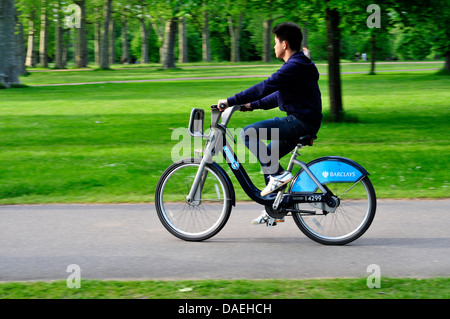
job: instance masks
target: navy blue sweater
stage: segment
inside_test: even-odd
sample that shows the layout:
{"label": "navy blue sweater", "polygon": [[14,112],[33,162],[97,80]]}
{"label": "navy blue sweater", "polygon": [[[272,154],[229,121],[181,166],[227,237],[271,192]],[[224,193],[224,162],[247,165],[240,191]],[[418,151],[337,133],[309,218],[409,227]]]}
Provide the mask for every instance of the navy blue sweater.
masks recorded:
{"label": "navy blue sweater", "polygon": [[286,112],[306,121],[318,129],[322,119],[322,113],[321,94],[318,84],[319,74],[317,68],[313,62],[307,57],[302,52],[298,51],[291,56],[276,73],[272,74],[269,78],[227,99],[229,105],[231,106],[240,104],[251,103],[252,109],[271,109],[277,107],[282,111]]}

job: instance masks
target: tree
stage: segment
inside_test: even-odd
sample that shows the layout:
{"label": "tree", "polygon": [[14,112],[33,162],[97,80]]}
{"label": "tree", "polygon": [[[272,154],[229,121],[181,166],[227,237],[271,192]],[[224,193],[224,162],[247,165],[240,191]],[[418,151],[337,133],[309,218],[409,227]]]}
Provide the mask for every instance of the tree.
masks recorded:
{"label": "tree", "polygon": [[129,8],[129,5],[125,5],[127,6],[122,7],[120,12],[121,14],[121,47],[122,51],[121,53],[120,62],[123,64],[128,64],[131,62],[130,49],[129,43],[128,40],[128,19],[129,17],[127,9]]}
{"label": "tree", "polygon": [[24,30],[23,25],[18,16],[19,12],[16,7],[16,15],[15,19],[16,23],[15,40],[16,46],[15,50],[16,52],[16,59],[18,68],[18,72],[19,76],[27,73],[25,63],[25,49],[24,34]]}
{"label": "tree", "polygon": [[341,87],[340,68],[340,40],[341,40],[339,27],[340,19],[340,12],[334,7],[328,5],[325,9],[327,32],[328,54],[328,65],[330,108],[330,117],[332,121],[340,122],[343,118],[343,111]]}
{"label": "tree", "polygon": [[55,2],[55,10],[56,12],[54,17],[55,25],[55,62],[54,69],[61,69],[65,68],[63,56],[63,47],[64,43],[63,41],[64,31],[63,16],[62,9],[63,11],[62,5],[60,0]]}
{"label": "tree", "polygon": [[402,31],[412,33],[412,41],[415,42],[417,37],[413,33],[429,34],[428,49],[432,48],[438,53],[445,57],[444,69],[448,74],[450,71],[450,26],[448,22],[450,19],[450,7],[447,0],[430,0],[426,1],[410,0],[401,0],[397,1],[389,0],[387,3],[393,11],[392,17],[400,26]]}
{"label": "tree", "polygon": [[242,27],[243,22],[246,10],[247,0],[228,0],[226,12],[227,16],[228,27],[231,41],[231,62],[240,62],[240,42]]}
{"label": "tree", "polygon": [[188,61],[187,37],[187,18],[188,17],[184,16],[180,18],[178,35],[179,33],[179,63],[187,63]]}
{"label": "tree", "polygon": [[201,30],[202,44],[202,58],[203,62],[211,62],[211,53],[210,30],[210,20],[211,10],[214,10],[218,4],[216,0],[196,0],[191,2],[191,6],[189,8],[189,13],[191,17],[191,20],[197,29]]}
{"label": "tree", "polygon": [[177,29],[177,19],[174,15],[166,22],[165,27],[165,35],[163,44],[162,49],[161,61],[163,69],[175,68],[175,58],[174,56],[175,40]]}
{"label": "tree", "polygon": [[210,41],[209,20],[209,9],[207,6],[207,0],[204,0],[204,4],[202,7],[202,29],[201,27],[202,33],[202,58],[204,62],[211,62],[211,54]]}
{"label": "tree", "polygon": [[301,9],[302,2],[281,0],[254,0],[250,3],[253,8],[254,6],[257,13],[263,17],[263,21],[262,26],[263,30],[262,41],[262,62],[271,62],[273,51],[273,36],[272,31],[275,21],[282,19],[287,19],[294,22],[291,15],[298,16],[298,12],[302,12]]}
{"label": "tree", "polygon": [[341,122],[344,118],[344,112],[342,98],[342,89],[340,73],[340,58],[341,50],[340,46],[342,38],[341,37],[341,30],[342,12],[345,12],[352,20],[354,17],[353,12],[363,12],[360,3],[362,1],[352,0],[343,1],[331,0],[325,0],[322,7],[325,12],[325,16],[327,35],[327,48],[328,74],[329,80],[328,80],[330,104],[330,120],[334,122]]}
{"label": "tree", "polygon": [[177,0],[169,0],[164,2],[154,1],[149,9],[151,22],[158,36],[159,41],[161,45],[160,50],[160,57],[163,69],[175,68],[175,54],[174,54],[177,30],[177,22],[180,15],[184,15],[185,11],[184,6],[187,4],[183,1]]}
{"label": "tree", "polygon": [[19,67],[17,59],[15,30],[16,22],[16,10],[14,0],[0,0],[0,87],[4,87],[8,88],[15,85],[20,85],[19,76]]}
{"label": "tree", "polygon": [[32,67],[36,66],[37,60],[36,38],[37,30],[36,26],[37,24],[36,18],[37,16],[37,10],[36,3],[30,3],[29,6],[28,30],[27,52],[25,66]]}
{"label": "tree", "polygon": [[145,0],[134,0],[132,10],[139,21],[140,28],[141,46],[141,50],[140,63],[149,63],[149,42],[148,44],[149,37],[150,27],[148,7],[151,3]]}
{"label": "tree", "polygon": [[86,27],[86,0],[74,0],[74,3],[79,6],[80,12],[80,26],[76,28],[77,41],[75,47],[75,60],[76,66],[80,68],[87,67],[88,63],[88,52],[87,48]]}
{"label": "tree", "polygon": [[112,9],[111,11],[112,4],[112,0],[105,0],[103,10],[103,24],[101,33],[100,50],[99,61],[99,65],[100,69],[110,69],[109,62],[109,29],[110,21],[112,17]]}
{"label": "tree", "polygon": [[49,24],[48,13],[48,5],[47,7],[48,0],[42,0],[41,12],[40,17],[40,28],[39,51],[39,62],[42,67],[48,67],[48,28]]}

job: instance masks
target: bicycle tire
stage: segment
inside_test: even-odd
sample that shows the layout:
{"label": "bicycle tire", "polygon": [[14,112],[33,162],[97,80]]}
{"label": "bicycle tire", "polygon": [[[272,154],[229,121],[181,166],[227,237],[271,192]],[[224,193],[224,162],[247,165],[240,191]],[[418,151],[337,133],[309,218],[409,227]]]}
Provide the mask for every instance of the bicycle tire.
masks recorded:
{"label": "bicycle tire", "polygon": [[210,238],[217,234],[225,225],[231,213],[232,203],[231,192],[225,178],[219,170],[213,165],[207,163],[205,170],[207,173],[201,196],[201,201],[189,204],[186,199],[200,164],[198,159],[187,159],[173,164],[167,168],[161,177],[157,185],[155,195],[155,207],[159,218],[163,225],[170,233],[179,238],[188,241],[202,241]]}
{"label": "bicycle tire", "polygon": [[[368,176],[365,176],[357,182],[351,185],[345,185],[351,183],[327,183],[326,185],[339,199],[339,205],[334,212],[325,213],[312,204],[295,204],[293,208],[299,211],[292,214],[294,220],[299,229],[309,238],[319,243],[326,245],[344,245],[354,241],[364,234],[369,228],[375,216],[376,208],[376,195],[372,184]],[[346,189],[341,196],[336,188]],[[355,196],[348,196],[351,190]],[[355,200],[354,197],[360,198]],[[337,229],[342,227],[342,230]]]}

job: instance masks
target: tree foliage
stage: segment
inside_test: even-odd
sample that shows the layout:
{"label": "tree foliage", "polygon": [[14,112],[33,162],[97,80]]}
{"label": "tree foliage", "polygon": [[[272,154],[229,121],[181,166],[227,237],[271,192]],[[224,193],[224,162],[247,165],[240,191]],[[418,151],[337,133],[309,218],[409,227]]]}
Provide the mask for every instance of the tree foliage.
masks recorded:
{"label": "tree foliage", "polygon": [[[96,66],[108,69],[111,63],[160,63],[166,68],[174,68],[178,57],[183,54],[190,61],[259,61],[268,62],[274,60],[272,28],[277,24],[286,21],[296,22],[302,27],[304,34],[304,44],[309,46],[314,61],[327,61],[330,56],[327,23],[327,13],[336,13],[339,18],[333,34],[339,36],[335,61],[344,60],[355,61],[355,53],[367,53],[369,61],[400,59],[431,59],[437,57],[446,57],[446,68],[449,68],[449,23],[450,15],[447,0],[412,1],[408,0],[381,0],[377,2],[381,9],[381,28],[369,29],[366,20],[369,14],[365,8],[374,1],[365,0],[195,0],[14,0],[18,18],[11,20],[17,38],[16,53],[18,65],[64,68],[69,64],[77,67]],[[67,23],[73,16],[66,9],[74,3],[81,8],[80,25],[76,28]],[[179,21],[185,21],[182,38],[178,31]],[[13,0],[1,0],[2,6]],[[0,33],[7,28],[3,22]],[[107,6],[112,7],[109,14]],[[176,44],[183,39],[183,44]]]}

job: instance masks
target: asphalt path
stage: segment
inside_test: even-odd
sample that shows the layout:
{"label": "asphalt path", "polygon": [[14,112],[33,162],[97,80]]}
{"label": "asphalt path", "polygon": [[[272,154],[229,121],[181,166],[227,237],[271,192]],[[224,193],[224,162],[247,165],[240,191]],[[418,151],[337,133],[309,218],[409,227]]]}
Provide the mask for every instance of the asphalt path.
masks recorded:
{"label": "asphalt path", "polygon": [[160,223],[153,204],[81,205],[12,205],[0,206],[0,281],[56,280],[67,279],[73,269],[68,269],[68,265],[78,265],[83,279],[229,279],[298,278],[367,277],[371,272],[369,265],[378,265],[381,276],[400,277],[425,277],[450,276],[450,199],[442,200],[379,200],[377,214],[371,228],[360,239],[346,246],[325,246],[314,242],[301,233],[290,217],[283,223],[271,228],[260,225],[252,225],[251,220],[260,214],[262,207],[256,204],[241,202],[234,208],[229,221],[222,231],[214,237],[204,242],[186,242],[174,237]]}

